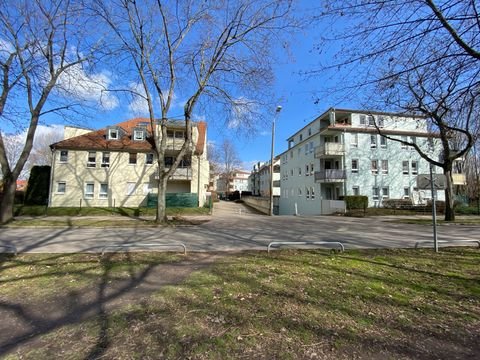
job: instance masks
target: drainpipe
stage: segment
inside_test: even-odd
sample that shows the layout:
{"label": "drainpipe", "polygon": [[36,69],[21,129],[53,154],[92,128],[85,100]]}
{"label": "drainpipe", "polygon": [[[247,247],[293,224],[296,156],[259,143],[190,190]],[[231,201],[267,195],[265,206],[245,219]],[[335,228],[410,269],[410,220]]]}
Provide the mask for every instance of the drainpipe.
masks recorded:
{"label": "drainpipe", "polygon": [[198,155],[197,158],[197,195],[198,201],[197,206],[200,207],[200,155]]}
{"label": "drainpipe", "polygon": [[52,149],[51,150],[52,155],[51,168],[49,186],[48,203],[48,207],[51,207],[52,195],[53,186],[54,172],[55,160],[56,154],[56,150]]}

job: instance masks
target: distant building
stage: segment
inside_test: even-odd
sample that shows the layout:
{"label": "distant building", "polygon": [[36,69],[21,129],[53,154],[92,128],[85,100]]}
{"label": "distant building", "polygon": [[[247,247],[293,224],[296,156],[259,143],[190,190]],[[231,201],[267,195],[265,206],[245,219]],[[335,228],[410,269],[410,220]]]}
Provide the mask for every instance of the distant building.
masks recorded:
{"label": "distant building", "polygon": [[222,196],[238,191],[240,192],[249,191],[248,176],[249,178],[250,173],[246,171],[242,170],[236,170],[228,174],[221,174],[216,181],[217,193]]}
{"label": "distant building", "polygon": [[[269,197],[270,195],[270,161],[263,163],[259,162],[255,164],[252,171],[249,176],[249,189],[254,196]],[[274,157],[273,178],[273,196],[280,196],[280,156]]]}

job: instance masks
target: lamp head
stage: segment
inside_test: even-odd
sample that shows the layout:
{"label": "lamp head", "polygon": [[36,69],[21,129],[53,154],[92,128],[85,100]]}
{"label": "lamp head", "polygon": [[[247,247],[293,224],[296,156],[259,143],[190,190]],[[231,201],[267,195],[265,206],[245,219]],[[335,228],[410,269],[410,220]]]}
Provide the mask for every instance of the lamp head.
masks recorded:
{"label": "lamp head", "polygon": [[282,110],[282,106],[278,105],[276,109],[277,114],[278,113]]}

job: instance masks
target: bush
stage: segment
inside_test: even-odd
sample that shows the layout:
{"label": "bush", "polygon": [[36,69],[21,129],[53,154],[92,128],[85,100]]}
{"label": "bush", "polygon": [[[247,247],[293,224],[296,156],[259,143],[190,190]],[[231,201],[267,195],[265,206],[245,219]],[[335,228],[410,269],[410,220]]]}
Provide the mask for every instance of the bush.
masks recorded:
{"label": "bush", "polygon": [[382,204],[384,208],[398,209],[406,208],[410,208],[414,205],[413,204],[411,199],[386,199],[382,201]]}
{"label": "bush", "polygon": [[346,206],[347,210],[358,209],[366,209],[368,206],[368,197],[366,196],[357,195],[353,196],[345,196],[344,199]]}
{"label": "bush", "polygon": [[471,206],[461,205],[463,206],[458,206],[455,211],[456,211],[457,214],[466,215],[480,215],[480,214],[479,210],[477,206]]}
{"label": "bush", "polygon": [[46,205],[48,201],[48,197],[50,177],[50,166],[33,166],[31,170],[27,188],[25,196],[25,205]]}

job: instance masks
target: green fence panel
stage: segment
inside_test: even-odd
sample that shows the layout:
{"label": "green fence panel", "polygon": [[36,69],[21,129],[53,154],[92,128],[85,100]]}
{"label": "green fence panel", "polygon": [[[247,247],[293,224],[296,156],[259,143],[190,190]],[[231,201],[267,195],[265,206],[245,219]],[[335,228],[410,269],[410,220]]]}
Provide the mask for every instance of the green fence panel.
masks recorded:
{"label": "green fence panel", "polygon": [[[166,207],[198,207],[198,195],[191,193],[166,193]],[[157,206],[158,199],[156,194],[148,194],[147,201],[147,207],[153,208]]]}

